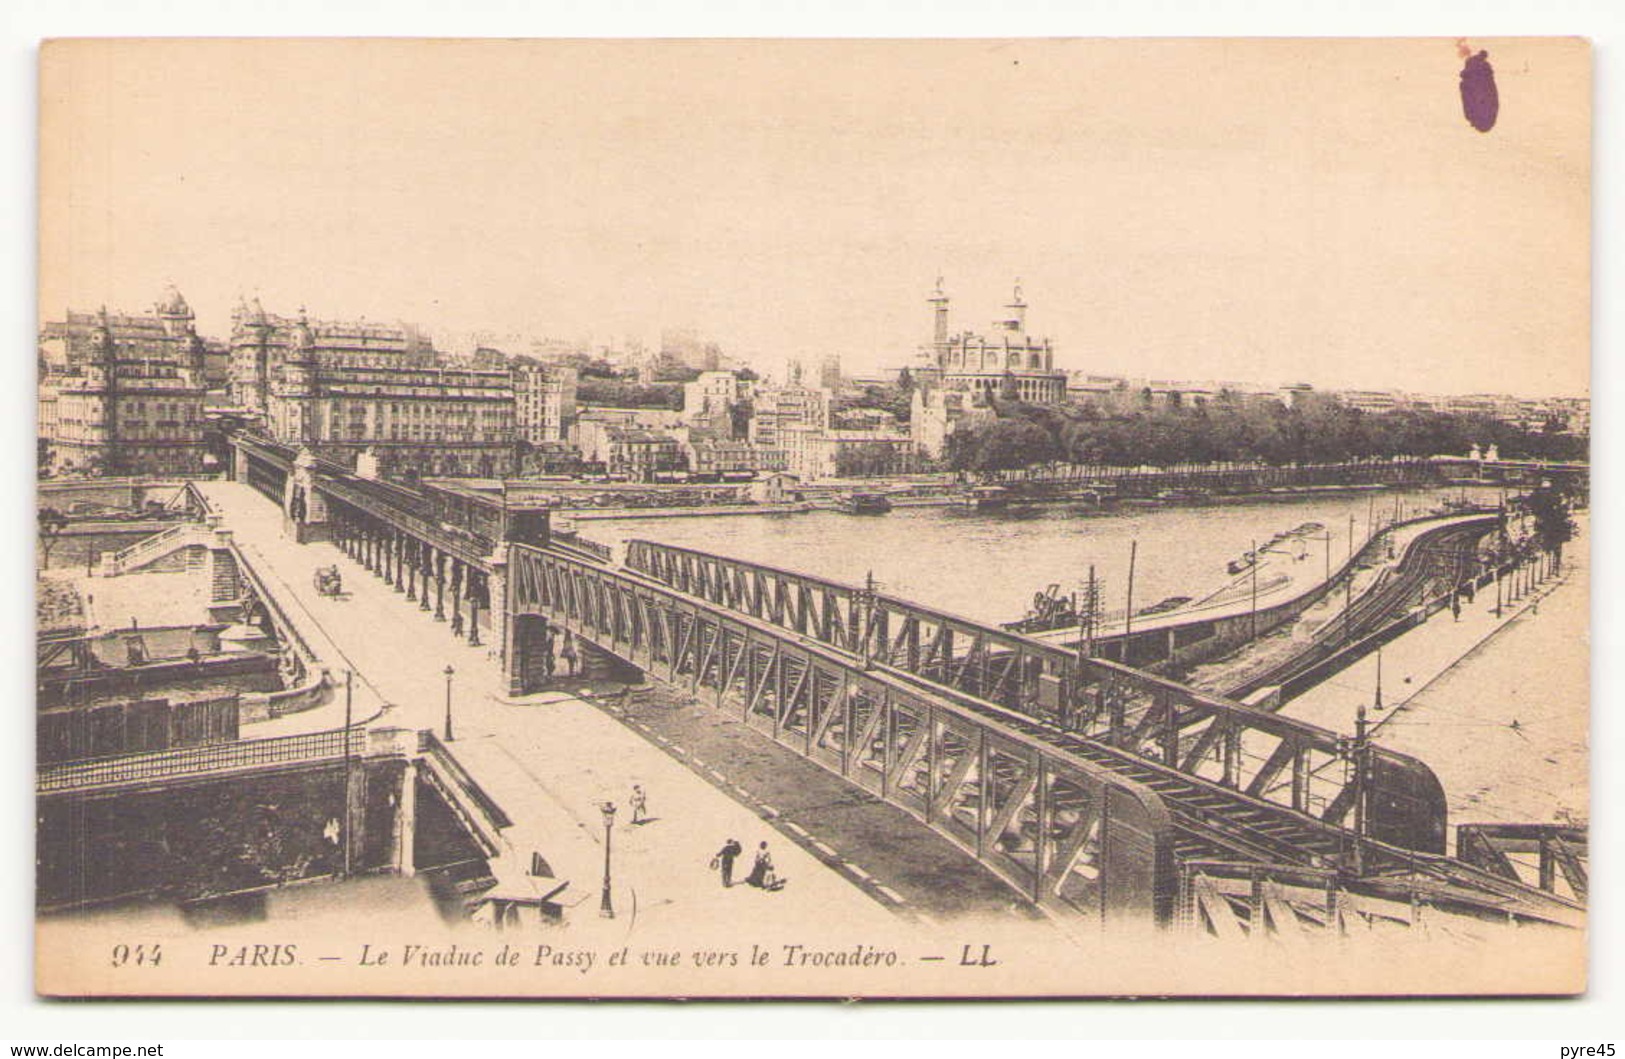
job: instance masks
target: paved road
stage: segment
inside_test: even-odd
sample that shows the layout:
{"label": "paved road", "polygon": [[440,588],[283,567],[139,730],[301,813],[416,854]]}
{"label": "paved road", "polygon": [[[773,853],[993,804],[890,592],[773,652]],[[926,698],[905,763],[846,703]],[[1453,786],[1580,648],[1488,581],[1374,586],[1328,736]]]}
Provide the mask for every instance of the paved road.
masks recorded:
{"label": "paved road", "polygon": [[[494,649],[470,646],[328,543],[301,545],[283,537],[275,507],[245,484],[211,481],[202,488],[261,575],[273,582],[286,610],[334,666],[356,671],[358,694],[389,705],[379,724],[444,729],[447,664],[452,665],[453,751],[516,823],[502,835],[512,851],[493,865],[504,887],[526,886],[531,850],[541,850],[560,878],[571,878],[577,929],[613,942],[634,923],[645,937],[669,927],[674,937],[696,920],[727,922],[735,932],[789,921],[837,923],[852,931],[895,929],[897,920],[879,883],[861,886],[839,863],[777,832],[755,809],[696,774],[672,755],[576,695],[550,693],[509,701]],[[774,894],[740,885],[725,891],[707,862],[730,836],[753,850],[764,839],[787,886]],[[618,804],[613,843],[615,921],[597,917],[604,837],[599,805],[607,800]],[[312,569],[337,563],[345,580],[345,599],[321,598],[310,584]],[[631,785],[646,787],[652,822],[629,826]],[[332,722],[330,706],[319,716],[301,715],[307,727]],[[748,852],[738,874],[749,869]]]}
{"label": "paved road", "polygon": [[780,830],[887,902],[900,903],[907,912],[940,919],[970,914],[1033,919],[1041,915],[1014,897],[1010,889],[976,860],[899,809],[854,786],[744,724],[674,689],[655,686],[629,697],[624,707],[610,707],[632,726],[672,754],[701,769],[748,804],[763,807]]}

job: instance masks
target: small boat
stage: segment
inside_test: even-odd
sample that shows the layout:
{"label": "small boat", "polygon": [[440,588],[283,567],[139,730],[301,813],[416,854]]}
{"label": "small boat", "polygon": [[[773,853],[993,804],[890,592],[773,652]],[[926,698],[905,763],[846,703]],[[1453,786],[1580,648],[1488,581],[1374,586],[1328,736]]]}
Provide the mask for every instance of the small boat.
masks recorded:
{"label": "small boat", "polygon": [[892,504],[884,494],[874,493],[852,493],[836,498],[835,505],[837,510],[847,514],[860,515],[881,515],[892,511]]}
{"label": "small boat", "polygon": [[1004,487],[992,485],[974,487],[968,490],[963,499],[964,505],[974,510],[995,510],[1007,507],[1010,501],[1009,491]]}
{"label": "small boat", "polygon": [[1249,551],[1239,558],[1231,560],[1227,565],[1227,572],[1233,575],[1244,573],[1255,565],[1257,561],[1255,553]]}

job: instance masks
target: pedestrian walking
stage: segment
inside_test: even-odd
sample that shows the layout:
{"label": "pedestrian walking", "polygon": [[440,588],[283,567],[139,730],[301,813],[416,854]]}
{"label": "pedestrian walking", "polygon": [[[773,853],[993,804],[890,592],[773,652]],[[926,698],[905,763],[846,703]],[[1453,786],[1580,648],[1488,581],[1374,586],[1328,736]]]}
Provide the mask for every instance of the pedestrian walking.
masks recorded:
{"label": "pedestrian walking", "polygon": [[629,800],[632,810],[631,824],[642,824],[648,819],[646,808],[647,801],[645,792],[641,785],[635,784],[632,789],[632,793]]}
{"label": "pedestrian walking", "polygon": [[744,850],[737,840],[729,838],[723,847],[713,856],[710,865],[713,870],[720,870],[722,885],[726,888],[730,888],[733,884],[733,871],[735,862]]}
{"label": "pedestrian walking", "polygon": [[577,674],[578,655],[573,636],[567,629],[564,634],[561,656],[568,669],[569,676],[573,677]]}

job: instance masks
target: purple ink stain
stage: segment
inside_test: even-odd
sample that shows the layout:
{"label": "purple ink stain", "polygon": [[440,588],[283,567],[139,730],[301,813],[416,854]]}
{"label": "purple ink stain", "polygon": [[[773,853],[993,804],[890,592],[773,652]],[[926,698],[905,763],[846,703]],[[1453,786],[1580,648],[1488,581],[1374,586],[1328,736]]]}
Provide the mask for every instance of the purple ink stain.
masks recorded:
{"label": "purple ink stain", "polygon": [[1466,120],[1479,132],[1488,132],[1494,125],[1498,116],[1499,100],[1493,69],[1488,60],[1488,52],[1482,50],[1468,58],[1460,75],[1460,88],[1463,110]]}

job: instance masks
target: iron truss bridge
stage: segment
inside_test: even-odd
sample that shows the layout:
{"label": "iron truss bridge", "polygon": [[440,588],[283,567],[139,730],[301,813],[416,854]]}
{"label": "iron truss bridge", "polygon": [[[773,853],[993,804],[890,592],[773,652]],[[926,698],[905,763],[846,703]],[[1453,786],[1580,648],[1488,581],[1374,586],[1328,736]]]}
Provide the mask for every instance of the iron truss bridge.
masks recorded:
{"label": "iron truss bridge", "polygon": [[1148,675],[852,586],[690,550],[633,541],[622,569],[566,553],[515,545],[510,552],[508,666],[523,673],[543,618],[740,718],[753,728],[900,808],[966,850],[1040,908],[1065,919],[1194,926],[1208,933],[1280,934],[1442,918],[1465,929],[1511,921],[1580,925],[1581,904],[1444,857],[1445,805],[1437,778],[1419,761]]}

